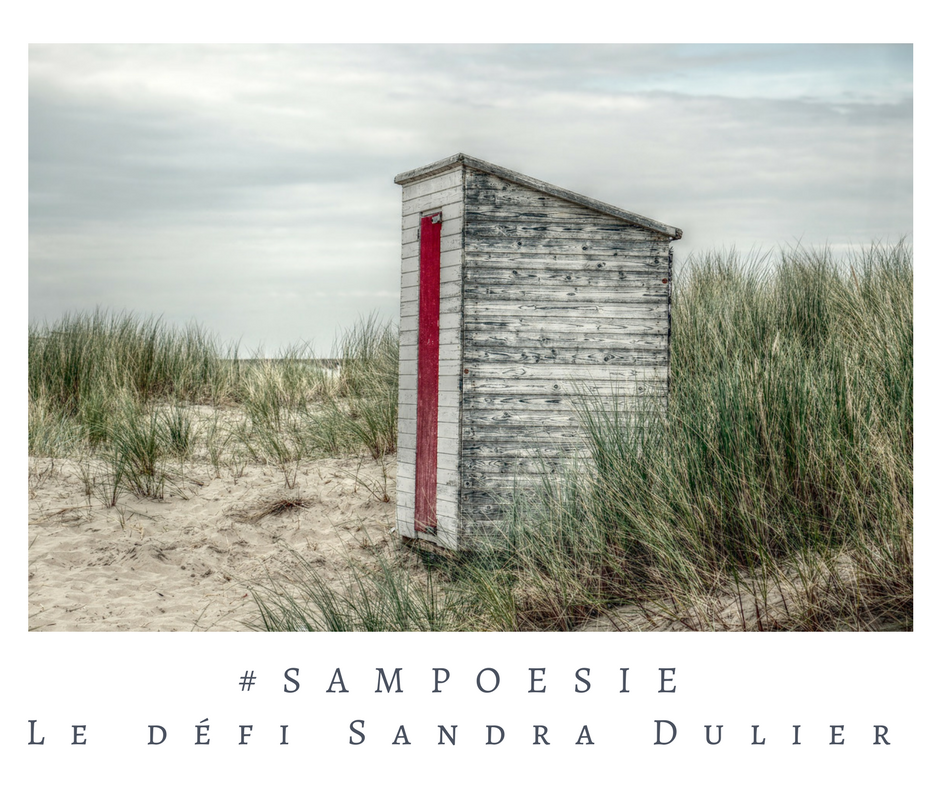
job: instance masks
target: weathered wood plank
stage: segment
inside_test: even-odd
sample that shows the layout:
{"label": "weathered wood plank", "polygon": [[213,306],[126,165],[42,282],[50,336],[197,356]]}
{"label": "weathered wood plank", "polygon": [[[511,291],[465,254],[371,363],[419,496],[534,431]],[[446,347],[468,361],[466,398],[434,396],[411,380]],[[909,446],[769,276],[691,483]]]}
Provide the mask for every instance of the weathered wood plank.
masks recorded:
{"label": "weathered wood plank", "polygon": [[[576,206],[562,207],[560,201],[552,201],[552,198],[526,194],[521,192],[501,192],[492,190],[467,188],[467,197],[468,213],[473,212],[473,218],[468,217],[467,223],[480,223],[478,214],[484,213],[489,207],[497,212],[508,212],[515,209],[540,218],[544,214],[556,219],[579,217],[589,218],[592,213],[589,208],[580,208]],[[628,224],[626,230],[634,237],[646,237],[652,240],[671,240],[670,236],[636,225]]]}
{"label": "weathered wood plank", "polygon": [[524,286],[520,284],[490,285],[464,284],[464,296],[468,304],[477,301],[525,302],[583,304],[632,304],[641,305],[660,302],[665,304],[669,297],[669,286],[660,279],[646,282],[634,282],[627,285],[615,282],[599,287],[575,287],[560,285],[534,285]]}
{"label": "weathered wood plank", "polygon": [[462,488],[460,499],[462,507],[474,508],[482,504],[498,504],[508,508],[515,504],[526,506],[538,506],[540,499],[540,493],[545,486],[538,480],[524,480],[516,485],[509,484],[496,487]]}
{"label": "weathered wood plank", "polygon": [[569,423],[562,424],[554,423],[532,424],[509,419],[479,423],[466,421],[462,424],[461,431],[463,451],[479,443],[489,442],[498,443],[517,442],[521,444],[529,442],[534,445],[554,441],[573,441],[585,439],[586,431],[578,419],[571,419]]}
{"label": "weathered wood plank", "polygon": [[567,403],[550,410],[538,409],[527,409],[523,406],[516,408],[495,408],[479,407],[466,403],[461,419],[465,428],[487,428],[491,425],[496,426],[512,425],[521,429],[539,429],[549,431],[554,428],[569,429],[580,428],[582,420],[580,415],[583,408],[587,406],[591,413],[604,412],[609,413],[616,409],[620,418],[639,418],[645,414],[660,412],[666,407],[665,402],[656,398],[631,397],[626,399],[602,398],[593,398],[584,404],[572,399]]}
{"label": "weathered wood plank", "polygon": [[570,466],[574,458],[569,457],[543,458],[539,459],[527,458],[522,459],[514,458],[481,458],[469,457],[464,459],[462,468],[465,475],[484,474],[495,476],[503,476],[511,478],[521,476],[557,475]]}
{"label": "weathered wood plank", "polygon": [[480,379],[472,379],[466,382],[464,388],[469,394],[495,394],[505,396],[511,394],[524,395],[549,395],[553,393],[577,396],[581,393],[605,396],[631,396],[639,394],[651,395],[656,394],[665,395],[668,372],[657,368],[647,368],[660,379],[651,379],[627,378],[612,380],[579,380],[575,382],[560,381],[556,378],[519,380],[486,378]]}
{"label": "weathered wood plank", "polygon": [[658,257],[617,251],[612,254],[595,254],[590,252],[576,253],[559,253],[529,252],[515,249],[510,252],[492,252],[467,249],[465,256],[467,269],[475,268],[479,269],[494,268],[501,270],[513,270],[604,271],[602,270],[660,274],[664,277],[669,275],[668,256]]}
{"label": "weathered wood plank", "polygon": [[466,182],[467,202],[475,211],[484,210],[488,206],[500,207],[511,206],[527,206],[540,207],[556,212],[567,212],[575,215],[598,216],[599,212],[594,209],[536,189],[531,189],[488,174],[484,174],[467,171]]}
{"label": "weathered wood plank", "polygon": [[477,506],[469,508],[463,512],[463,519],[474,524],[472,530],[461,536],[461,544],[470,547],[477,542],[486,542],[488,535],[493,534],[498,534],[502,527],[501,522],[508,517],[506,508]]}
{"label": "weathered wood plank", "polygon": [[509,498],[515,493],[530,495],[545,488],[546,484],[554,486],[565,477],[566,473],[577,473],[588,467],[588,461],[581,459],[573,460],[560,472],[555,473],[547,478],[538,473],[513,475],[504,473],[466,473],[462,475],[462,490],[466,493],[489,491],[498,496]]}
{"label": "weathered wood plank", "polygon": [[566,221],[561,217],[550,217],[542,222],[506,221],[480,221],[472,219],[466,222],[465,233],[469,245],[479,239],[497,239],[514,240],[525,239],[604,240],[622,245],[633,244],[643,244],[649,253],[650,247],[649,232],[624,223],[620,225],[603,222],[603,217],[596,217],[595,222],[583,221]]}
{"label": "weathered wood plank", "polygon": [[[630,404],[637,400],[637,408],[646,407],[647,401],[651,403],[659,401],[658,392],[653,392],[652,397],[641,394],[615,395],[573,395],[554,391],[552,395],[544,396],[528,394],[484,394],[466,391],[463,395],[464,418],[471,418],[470,414],[471,410],[478,412],[499,410],[516,412],[523,411],[546,413],[574,413],[576,404],[583,402],[588,406],[606,407],[607,402],[616,402]],[[402,407],[401,397],[399,407]]]}
{"label": "weathered wood plank", "polygon": [[513,203],[505,202],[510,197],[501,191],[498,202],[490,200],[490,189],[468,189],[468,201],[464,213],[466,224],[494,224],[539,226],[549,223],[556,223],[574,226],[597,226],[611,228],[629,227],[644,230],[650,243],[670,243],[673,239],[661,235],[652,230],[647,230],[618,217],[599,213],[588,208],[568,203],[551,203],[550,199],[543,199],[537,195],[530,197],[520,194],[512,195]]}
{"label": "weathered wood plank", "polygon": [[662,380],[665,375],[665,366],[639,366],[610,363],[606,364],[524,363],[503,363],[495,361],[486,362],[478,360],[471,366],[464,367],[469,371],[464,376],[464,386],[479,380],[499,380],[508,382],[517,381],[521,383],[531,379],[541,379],[550,380],[560,383],[569,383],[635,380]]}
{"label": "weathered wood plank", "polygon": [[516,254],[524,253],[541,255],[562,254],[590,254],[596,256],[618,256],[624,254],[626,247],[623,239],[612,240],[600,238],[591,238],[577,239],[557,237],[534,237],[518,238],[471,236],[467,235],[464,248],[470,253],[489,252],[493,253]]}
{"label": "weathered wood plank", "polygon": [[576,366],[591,365],[665,366],[668,362],[668,353],[666,349],[644,350],[624,350],[588,348],[567,348],[535,349],[480,347],[470,343],[464,352],[463,363],[475,375],[474,363],[504,363],[516,365],[531,365],[535,364]]}
{"label": "weathered wood plank", "polygon": [[661,331],[665,332],[665,322],[667,318],[668,304],[666,300],[637,303],[609,304],[553,303],[503,301],[495,300],[465,302],[465,315],[469,321],[479,317],[500,316],[529,316],[536,315],[542,320],[573,317],[583,319],[613,320],[626,318],[639,320],[658,319],[662,321]]}
{"label": "weathered wood plank", "polygon": [[574,408],[561,411],[549,412],[532,410],[482,409],[467,407],[464,412],[462,422],[465,434],[470,430],[480,430],[480,433],[470,432],[470,436],[475,436],[487,430],[506,427],[508,425],[522,429],[549,432],[554,429],[581,429],[581,420]]}
{"label": "weathered wood plank", "polygon": [[515,348],[529,350],[536,352],[549,352],[554,349],[563,350],[585,350],[595,352],[604,349],[628,351],[632,349],[637,350],[667,350],[668,338],[665,332],[654,334],[600,333],[595,331],[578,333],[562,332],[551,333],[544,331],[503,330],[486,333],[481,331],[469,333],[467,339],[467,347],[476,349],[491,348]]}
{"label": "weathered wood plank", "polygon": [[529,431],[516,431],[507,426],[481,438],[473,439],[464,436],[462,443],[462,452],[464,457],[498,456],[512,458],[565,457],[575,455],[588,445],[588,440],[585,432],[575,429],[572,436],[562,437],[546,433],[540,437]]}
{"label": "weathered wood plank", "polygon": [[[511,267],[493,268],[482,268],[469,265],[464,277],[467,287],[508,287],[548,289],[562,288],[585,292],[600,291],[614,289],[619,292],[644,291],[651,289],[656,292],[668,292],[668,283],[661,282],[664,277],[658,277],[646,267],[636,271],[606,269],[583,271],[575,271],[555,268],[515,269]],[[403,281],[403,287],[411,286],[410,282],[406,285]]]}
{"label": "weathered wood plank", "polygon": [[626,315],[622,317],[601,319],[597,316],[571,315],[559,316],[549,319],[540,313],[518,314],[466,315],[464,319],[464,332],[468,343],[479,341],[484,344],[488,337],[509,331],[538,331],[550,336],[556,333],[561,334],[593,333],[604,334],[621,331],[631,334],[665,334],[665,316],[659,317],[648,314],[644,320],[636,315]]}
{"label": "weathered wood plank", "polygon": [[525,180],[527,176],[514,177],[512,181],[490,175],[480,176],[468,169],[465,179],[468,202],[474,207],[487,204],[496,206],[511,204],[513,200],[533,202],[537,205],[543,205],[556,212],[581,210],[618,219],[666,238],[681,238],[681,231],[645,217],[581,195],[574,194],[545,183]]}

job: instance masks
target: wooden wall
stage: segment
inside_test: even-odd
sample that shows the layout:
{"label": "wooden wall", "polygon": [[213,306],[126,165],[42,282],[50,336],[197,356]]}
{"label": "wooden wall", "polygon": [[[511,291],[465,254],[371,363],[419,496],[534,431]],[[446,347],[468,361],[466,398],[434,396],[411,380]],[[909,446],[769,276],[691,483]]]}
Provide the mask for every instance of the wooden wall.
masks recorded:
{"label": "wooden wall", "polygon": [[669,236],[488,173],[465,169],[463,365],[461,495],[461,516],[468,527],[484,531],[486,522],[505,513],[500,504],[518,487],[532,487],[544,471],[553,472],[585,443],[573,404],[579,391],[590,404],[610,407],[616,398],[628,408],[646,397],[664,402],[667,391],[670,278]]}
{"label": "wooden wall", "polygon": [[[463,184],[463,166],[456,166],[451,169],[404,185],[402,195],[402,259],[400,337],[399,428],[397,495],[397,522],[399,534],[408,537],[419,537],[455,550],[459,545],[458,501],[459,493],[458,464],[460,440],[460,404],[462,240],[464,220]],[[441,309],[437,493],[438,535],[416,534],[414,528],[418,317],[419,227],[421,217],[439,211],[444,215],[441,233]]]}

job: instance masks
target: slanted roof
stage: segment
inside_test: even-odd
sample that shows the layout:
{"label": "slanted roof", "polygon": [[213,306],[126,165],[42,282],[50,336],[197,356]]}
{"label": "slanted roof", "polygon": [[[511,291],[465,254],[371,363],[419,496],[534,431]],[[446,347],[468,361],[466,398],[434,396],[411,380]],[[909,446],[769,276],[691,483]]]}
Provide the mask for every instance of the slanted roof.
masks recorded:
{"label": "slanted roof", "polygon": [[622,219],[632,224],[649,229],[675,239],[682,238],[682,230],[562,188],[462,153],[458,153],[445,159],[398,175],[394,180],[396,184],[402,185],[433,176],[458,166],[466,166],[583,206],[608,215]]}

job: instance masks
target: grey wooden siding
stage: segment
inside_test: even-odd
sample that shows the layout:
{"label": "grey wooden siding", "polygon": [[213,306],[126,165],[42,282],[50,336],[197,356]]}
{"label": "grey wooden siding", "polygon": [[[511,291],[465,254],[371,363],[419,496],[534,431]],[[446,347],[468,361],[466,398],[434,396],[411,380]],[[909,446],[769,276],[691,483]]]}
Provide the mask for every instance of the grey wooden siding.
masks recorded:
{"label": "grey wooden siding", "polygon": [[609,408],[616,402],[625,411],[665,400],[668,385],[669,253],[670,236],[489,173],[465,169],[462,366],[463,374],[460,481],[460,515],[475,530],[484,530],[486,521],[504,514],[501,503],[516,490],[530,489],[544,473],[558,473],[585,444],[574,401]]}
{"label": "grey wooden siding", "polygon": [[[397,525],[400,535],[421,538],[455,550],[459,545],[459,489],[458,462],[460,450],[460,422],[462,241],[464,221],[463,167],[456,167],[404,185],[402,195],[402,257],[400,331],[399,436],[397,488]],[[418,232],[421,216],[442,211],[441,248],[441,326],[439,360],[440,365],[438,426],[437,535],[416,534],[414,529],[418,314],[419,270],[419,244]]]}

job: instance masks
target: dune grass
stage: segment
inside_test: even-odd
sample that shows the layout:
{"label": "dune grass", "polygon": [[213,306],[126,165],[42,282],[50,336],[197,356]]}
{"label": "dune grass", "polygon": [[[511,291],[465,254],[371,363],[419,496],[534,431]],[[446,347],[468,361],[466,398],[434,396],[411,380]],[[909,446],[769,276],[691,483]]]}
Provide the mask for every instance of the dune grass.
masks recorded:
{"label": "dune grass", "polygon": [[[314,566],[298,559],[295,582],[273,582],[254,591],[264,628],[367,630],[568,630],[602,619],[624,629],[907,630],[913,628],[913,255],[909,244],[871,247],[836,260],[828,250],[783,250],[772,258],[742,259],[734,253],[700,255],[678,273],[674,288],[669,409],[599,411],[579,406],[589,448],[574,471],[513,504],[511,514],[474,553],[447,557],[400,550],[366,563],[350,561],[346,589],[325,585]],[[86,458],[89,493],[112,505],[120,491],[159,498],[173,484],[175,464],[197,456],[233,473],[248,460],[276,465],[290,489],[302,459],[360,453],[381,459],[396,450],[398,343],[394,328],[369,317],[340,339],[338,371],[319,366],[301,346],[276,361],[244,361],[193,326],[179,332],[132,316],[97,313],[67,317],[55,325],[29,327],[29,453]],[[199,417],[194,405],[213,406],[212,415]]]}
{"label": "dune grass", "polygon": [[[838,262],[826,251],[786,250],[778,261],[741,261],[734,255],[706,255],[691,262],[676,282],[673,315],[672,376],[669,409],[636,414],[580,410],[590,444],[586,473],[574,474],[546,491],[506,527],[504,543],[491,547],[488,562],[499,566],[507,581],[497,585],[507,598],[493,601],[496,616],[512,609],[516,628],[570,628],[619,604],[640,603],[696,628],[711,626],[701,612],[720,585],[733,588],[744,579],[761,587],[757,598],[785,585],[781,610],[763,615],[760,628],[913,627],[913,270],[911,249],[903,244],[892,248],[877,246]],[[803,583],[793,574],[815,567],[813,584]],[[839,570],[831,569],[836,556],[842,556]]]}
{"label": "dune grass", "polygon": [[[690,261],[677,278],[674,292],[671,395],[668,409],[579,410],[590,448],[575,470],[529,497],[517,499],[507,520],[473,554],[428,560],[426,590],[450,628],[572,630],[604,617],[615,627],[646,629],[822,630],[912,629],[913,625],[913,265],[909,245],[891,247],[877,245],[838,261],[826,250],[784,250],[777,259],[742,260],[735,254],[706,254]],[[345,599],[324,590],[308,572],[295,588],[283,584],[261,602],[267,628],[354,628],[366,625],[351,613],[367,597],[420,593],[413,566],[384,563],[375,575],[351,565],[354,581]],[[416,623],[397,606],[373,600],[388,616],[384,623],[369,619],[368,628],[402,629]]]}
{"label": "dune grass", "polygon": [[[99,311],[66,316],[55,323],[29,326],[29,451],[31,455],[80,458],[99,498],[113,505],[121,491],[147,497],[162,498],[171,475],[170,464],[193,459],[208,459],[218,470],[237,469],[249,460],[278,466],[288,487],[293,486],[299,461],[364,451],[379,459],[396,448],[398,332],[374,317],[365,318],[340,338],[338,371],[317,362],[306,345],[288,348],[276,359],[240,360],[236,346],[222,346],[197,325],[179,331],[154,319]],[[201,414],[196,406],[206,406],[212,415]]]}

